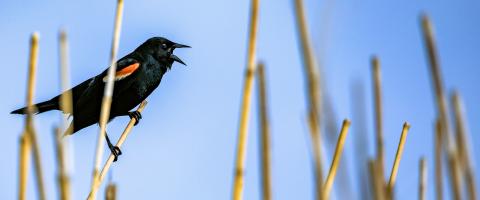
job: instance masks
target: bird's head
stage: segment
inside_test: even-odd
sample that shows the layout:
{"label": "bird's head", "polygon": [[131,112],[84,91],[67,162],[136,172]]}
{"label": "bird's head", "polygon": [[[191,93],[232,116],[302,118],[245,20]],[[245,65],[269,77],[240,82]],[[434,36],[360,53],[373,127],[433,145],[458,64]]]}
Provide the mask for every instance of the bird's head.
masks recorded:
{"label": "bird's head", "polygon": [[164,62],[169,64],[170,65],[174,63],[175,61],[184,65],[186,65],[180,58],[173,54],[173,51],[177,48],[190,48],[190,46],[177,43],[171,41],[165,38],[161,37],[153,37],[149,39],[136,49],[136,51],[139,51],[144,52],[150,54],[156,59],[160,62]]}

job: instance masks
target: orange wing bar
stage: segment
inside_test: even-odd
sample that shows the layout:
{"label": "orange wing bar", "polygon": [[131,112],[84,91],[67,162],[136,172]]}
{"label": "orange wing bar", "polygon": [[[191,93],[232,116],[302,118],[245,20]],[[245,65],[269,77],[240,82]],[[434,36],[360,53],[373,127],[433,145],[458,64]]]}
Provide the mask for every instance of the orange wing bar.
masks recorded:
{"label": "orange wing bar", "polygon": [[[124,68],[119,71],[116,72],[114,80],[117,81],[125,78],[130,75],[139,68],[140,64],[138,63],[134,63]],[[103,79],[104,82],[106,82],[108,77],[106,75]]]}

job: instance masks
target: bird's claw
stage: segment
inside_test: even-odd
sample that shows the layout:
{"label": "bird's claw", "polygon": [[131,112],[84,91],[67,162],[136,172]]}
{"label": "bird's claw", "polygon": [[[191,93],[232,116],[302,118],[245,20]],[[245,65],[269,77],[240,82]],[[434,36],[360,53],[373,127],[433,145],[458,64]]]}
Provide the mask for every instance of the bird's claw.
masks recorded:
{"label": "bird's claw", "polygon": [[140,112],[138,111],[132,111],[134,112],[129,112],[128,114],[131,119],[134,118],[135,120],[135,125],[134,123],[135,127],[139,122],[141,118],[142,120],[142,116]]}
{"label": "bird's claw", "polygon": [[118,160],[118,156],[122,155],[122,152],[118,146],[115,146],[111,145],[110,147],[109,145],[109,148],[111,152],[114,156],[114,158],[113,162],[116,162]]}

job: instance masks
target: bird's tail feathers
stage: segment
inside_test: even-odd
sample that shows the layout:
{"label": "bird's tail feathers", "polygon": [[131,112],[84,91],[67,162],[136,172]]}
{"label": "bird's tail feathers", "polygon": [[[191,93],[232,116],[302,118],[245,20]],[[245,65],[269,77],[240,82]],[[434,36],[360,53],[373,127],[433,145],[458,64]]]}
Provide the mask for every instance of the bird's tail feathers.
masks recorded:
{"label": "bird's tail feathers", "polygon": [[[33,105],[34,107],[34,114],[36,114],[52,110],[57,109],[59,108],[58,101],[57,101],[54,99],[51,100],[43,102]],[[11,114],[27,114],[28,110],[27,107],[23,107],[23,108],[18,109],[11,112]]]}

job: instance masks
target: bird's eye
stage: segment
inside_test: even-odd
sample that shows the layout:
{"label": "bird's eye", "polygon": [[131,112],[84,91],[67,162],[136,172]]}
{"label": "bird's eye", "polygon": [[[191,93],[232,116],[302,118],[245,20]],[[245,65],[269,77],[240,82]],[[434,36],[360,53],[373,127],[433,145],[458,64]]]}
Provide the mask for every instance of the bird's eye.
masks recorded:
{"label": "bird's eye", "polygon": [[162,45],[163,50],[164,49],[168,48],[167,47],[167,46],[164,42]]}

